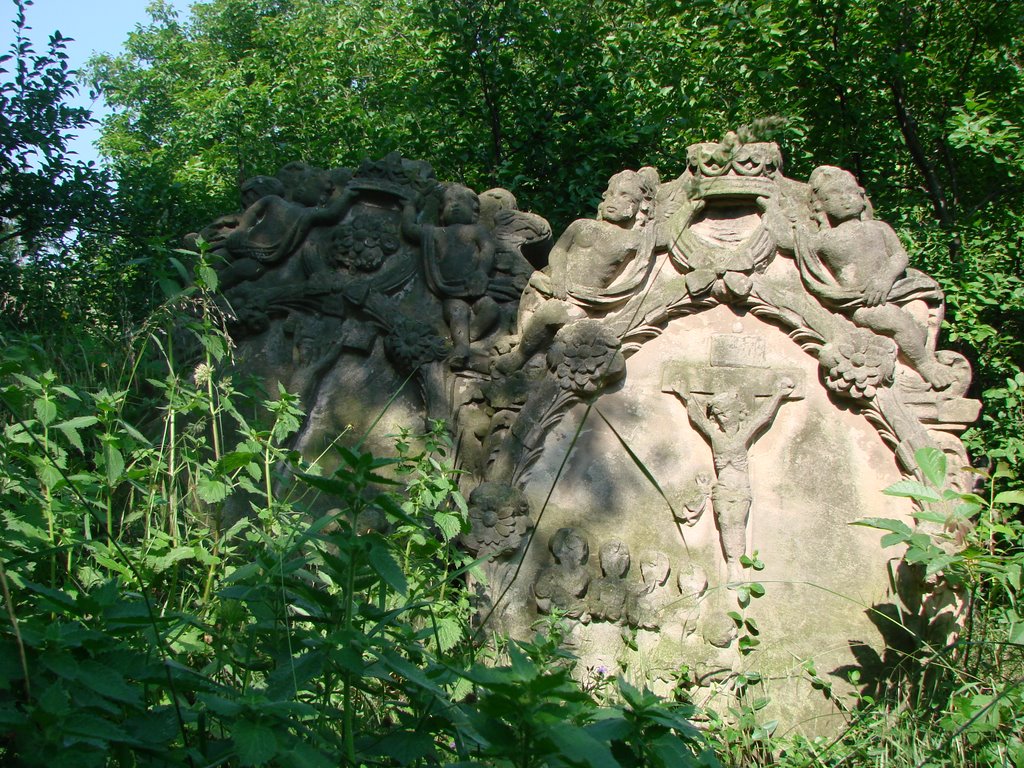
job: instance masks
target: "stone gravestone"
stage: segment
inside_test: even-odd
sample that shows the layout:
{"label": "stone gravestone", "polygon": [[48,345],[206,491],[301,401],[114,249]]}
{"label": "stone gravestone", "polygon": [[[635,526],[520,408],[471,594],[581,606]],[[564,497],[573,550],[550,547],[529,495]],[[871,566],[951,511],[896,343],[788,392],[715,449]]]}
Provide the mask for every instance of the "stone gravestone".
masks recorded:
{"label": "stone gravestone", "polygon": [[331,443],[376,435],[375,449],[387,452],[389,434],[443,417],[456,440],[471,513],[460,544],[486,561],[472,581],[482,623],[514,637],[528,637],[540,622],[555,628],[578,657],[580,678],[621,675],[666,694],[682,686],[699,700],[740,696],[752,683],[771,698],[786,727],[825,730],[836,703],[820,692],[822,679],[840,696],[851,669],[866,686],[881,678],[892,655],[886,644],[912,616],[935,624],[956,602],[892,562],[877,530],[850,525],[865,517],[898,518],[913,526],[909,501],[881,494],[885,487],[916,471],[914,452],[929,447],[946,452],[953,487],[970,485],[960,433],[977,416],[979,403],[965,398],[971,370],[962,355],[936,349],[944,299],[935,280],[908,267],[906,251],[848,172],[823,165],[804,183],[784,177],[777,145],[739,142],[731,133],[723,142],[690,146],[683,175],[665,183],[651,167],[612,176],[595,218],[575,220],[553,245],[544,219],[520,210],[507,190],[474,191],[436,181],[429,166],[392,155],[351,172],[289,165],[274,179],[251,182],[247,211],[217,221],[201,233],[225,259],[220,277],[238,345],[238,366],[274,392],[278,384],[299,394],[308,413],[295,445],[308,460],[328,457]]}

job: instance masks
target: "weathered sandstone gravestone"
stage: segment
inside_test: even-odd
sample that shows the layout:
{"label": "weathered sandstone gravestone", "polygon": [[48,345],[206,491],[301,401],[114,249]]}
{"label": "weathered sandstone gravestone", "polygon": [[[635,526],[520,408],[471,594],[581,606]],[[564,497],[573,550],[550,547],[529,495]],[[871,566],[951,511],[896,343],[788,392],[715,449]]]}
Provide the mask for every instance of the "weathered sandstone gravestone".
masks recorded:
{"label": "weathered sandstone gravestone", "polygon": [[907,267],[907,254],[849,173],[823,165],[804,183],[783,177],[779,148],[769,143],[741,144],[731,134],[724,143],[692,145],[681,177],[662,183],[654,168],[623,172],[611,178],[595,219],[577,219],[553,245],[545,220],[520,210],[505,189],[482,193],[437,182],[428,166],[391,156],[353,172],[289,165],[274,179],[255,179],[245,213],[220,219],[202,234],[225,259],[220,278],[238,342],[238,366],[275,391],[278,384],[299,393],[308,413],[295,447],[315,460],[336,440],[355,442],[367,431],[379,451],[400,427],[422,429],[425,418],[445,418],[457,442],[471,514],[461,545],[486,561],[473,581],[482,621],[515,637],[530,636],[538,622],[552,624],[579,658],[580,677],[620,674],[665,693],[684,687],[700,700],[766,693],[785,728],[827,729],[836,704],[821,692],[822,680],[840,697],[852,670],[867,687],[882,681],[901,632],[948,620],[955,601],[892,561],[876,530],[850,524],[866,517],[897,518],[914,525],[908,500],[882,495],[883,488],[915,472],[914,452],[929,447],[948,454],[951,485],[965,488],[967,459],[957,435],[977,416],[978,403],[964,398],[971,372],[963,356],[936,348],[944,297],[933,279]]}

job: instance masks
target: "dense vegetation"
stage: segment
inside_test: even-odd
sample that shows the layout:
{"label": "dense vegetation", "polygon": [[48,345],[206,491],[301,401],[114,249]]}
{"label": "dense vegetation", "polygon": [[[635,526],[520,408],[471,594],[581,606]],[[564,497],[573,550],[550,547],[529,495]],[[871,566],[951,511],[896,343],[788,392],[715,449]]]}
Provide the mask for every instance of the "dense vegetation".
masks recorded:
{"label": "dense vegetation", "polygon": [[[21,37],[0,65],[0,446],[0,581],[5,619],[0,629],[0,761],[60,765],[715,765],[1024,765],[1024,624],[1019,606],[1024,535],[1017,511],[1024,463],[1024,287],[1020,254],[1024,232],[1024,85],[1022,0],[746,0],[677,2],[593,0],[209,0],[183,21],[159,1],[119,55],[94,60],[87,80],[117,110],[103,128],[104,170],[67,155],[67,137],[91,118],[66,104],[74,85],[59,34],[39,53]],[[432,162],[439,176],[480,188],[502,184],[559,228],[590,209],[609,175],[621,168],[655,164],[667,179],[682,171],[686,145],[748,124],[782,144],[791,177],[802,178],[819,162],[854,170],[882,217],[895,225],[918,266],[938,277],[948,295],[949,340],[973,361],[986,416],[969,438],[985,490],[980,496],[943,494],[934,457],[921,456],[926,482],[914,490],[926,515],[947,524],[958,548],[891,529],[929,571],[961,586],[968,602],[966,630],[953,648],[907,648],[906,677],[847,704],[851,726],[838,740],[812,742],[786,738],[760,717],[758,697],[730,713],[700,712],[680,693],[668,702],[614,681],[580,691],[554,635],[527,646],[477,642],[459,577],[471,566],[451,543],[464,511],[440,431],[422,454],[400,439],[393,460],[349,452],[335,477],[302,476],[302,483],[337,498],[338,515],[310,522],[292,494],[272,493],[274,466],[297,460],[286,448],[300,414],[286,393],[258,408],[222,374],[230,348],[207,298],[216,278],[172,252],[177,237],[238,206],[238,181],[299,158],[329,167],[396,150]],[[263,498],[259,515],[227,532],[211,524],[219,501],[235,486]],[[387,515],[395,535],[361,534],[366,515]],[[404,480],[388,492],[368,491],[384,465]],[[16,29],[24,28],[27,0],[13,1]],[[223,434],[247,435],[240,445],[223,444]]]}

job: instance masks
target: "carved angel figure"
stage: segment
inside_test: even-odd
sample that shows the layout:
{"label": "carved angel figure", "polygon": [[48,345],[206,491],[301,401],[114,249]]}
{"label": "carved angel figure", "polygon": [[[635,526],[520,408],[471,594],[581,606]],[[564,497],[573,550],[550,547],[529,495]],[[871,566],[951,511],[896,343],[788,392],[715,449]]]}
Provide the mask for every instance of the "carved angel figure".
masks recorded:
{"label": "carved angel figure", "polygon": [[573,528],[561,528],[551,537],[549,548],[556,562],[540,571],[533,588],[538,610],[542,613],[550,613],[553,607],[564,611],[568,617],[585,621],[589,620],[586,603],[581,599],[586,595],[591,579],[586,564],[589,558],[589,545],[585,537]]}
{"label": "carved angel figure", "polygon": [[501,373],[509,373],[522,367],[530,357],[548,345],[559,328],[572,320],[619,308],[632,296],[648,275],[652,266],[657,237],[654,219],[654,204],[658,186],[657,172],[651,167],[637,171],[626,170],[612,177],[600,203],[596,219],[577,219],[567,228],[550,252],[548,273],[535,272],[529,282],[534,291],[531,301],[528,293],[521,308],[519,344],[496,362],[495,369]]}
{"label": "carved angel figure", "polygon": [[416,224],[412,202],[405,203],[402,232],[422,245],[427,283],[433,293],[443,299],[445,318],[449,325],[454,347],[451,362],[453,368],[466,368],[470,352],[471,326],[492,323],[497,319],[498,308],[494,300],[485,295],[494,265],[494,241],[487,227],[479,221],[480,204],[477,194],[462,185],[452,184],[445,187],[440,227],[432,227]]}
{"label": "carved angel figure", "polygon": [[822,214],[821,227],[816,233],[798,227],[794,235],[798,265],[804,284],[825,306],[848,315],[857,325],[894,339],[912,367],[935,389],[947,388],[954,379],[952,370],[938,362],[927,344],[927,330],[898,304],[917,298],[942,298],[934,281],[921,273],[907,269],[908,257],[893,229],[886,223],[873,219],[863,190],[850,172],[831,166],[820,166],[809,177],[815,208]]}
{"label": "carved angel figure", "polygon": [[654,244],[653,205],[657,187],[657,174],[652,168],[645,168],[638,172],[626,170],[612,177],[599,205],[597,219],[578,219],[571,224],[557,241],[549,256],[550,274],[536,273],[531,282],[541,293],[576,304],[584,308],[605,309],[620,305],[638,287],[650,265]]}
{"label": "carved angel figure", "polygon": [[592,618],[618,624],[626,619],[629,591],[625,578],[630,566],[630,555],[627,544],[614,538],[602,545],[599,551],[599,557],[603,578],[593,581],[590,587],[588,601]]}

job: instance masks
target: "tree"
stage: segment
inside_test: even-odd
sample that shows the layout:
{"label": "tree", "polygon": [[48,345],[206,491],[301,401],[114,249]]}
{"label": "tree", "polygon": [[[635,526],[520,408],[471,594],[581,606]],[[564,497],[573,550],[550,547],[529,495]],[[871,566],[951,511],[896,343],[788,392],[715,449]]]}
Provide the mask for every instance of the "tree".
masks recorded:
{"label": "tree", "polygon": [[[5,317],[33,325],[57,307],[68,305],[67,286],[62,284],[75,259],[65,248],[77,234],[105,230],[110,217],[111,205],[108,175],[94,164],[76,159],[67,146],[74,133],[92,124],[89,110],[67,104],[76,91],[74,72],[69,69],[65,49],[69,39],[54,31],[45,53],[37,54],[27,36],[26,10],[32,0],[15,0],[14,41],[9,53],[0,57],[0,156],[0,269],[3,279],[0,300]],[[55,293],[59,285],[62,295]]]}
{"label": "tree", "polygon": [[944,284],[960,347],[978,363],[977,391],[1001,387],[1024,363],[1024,292],[1017,244],[1024,222],[1024,163],[1018,147],[1024,121],[1024,74],[1019,60],[1024,0],[695,0],[682,6],[662,0],[384,0],[211,0],[195,5],[187,22],[158,1],[151,25],[131,35],[122,54],[95,60],[90,76],[117,113],[104,126],[104,143],[134,232],[183,233],[238,205],[238,181],[300,158],[329,168],[395,150],[432,162],[439,176],[481,189],[497,184],[513,189],[523,206],[545,214],[558,231],[593,208],[608,176],[625,167],[655,164],[668,179],[684,170],[686,146],[772,114],[786,121],[778,135],[792,177],[803,178],[818,164],[839,164],[855,172],[881,214],[899,230],[916,262]]}

